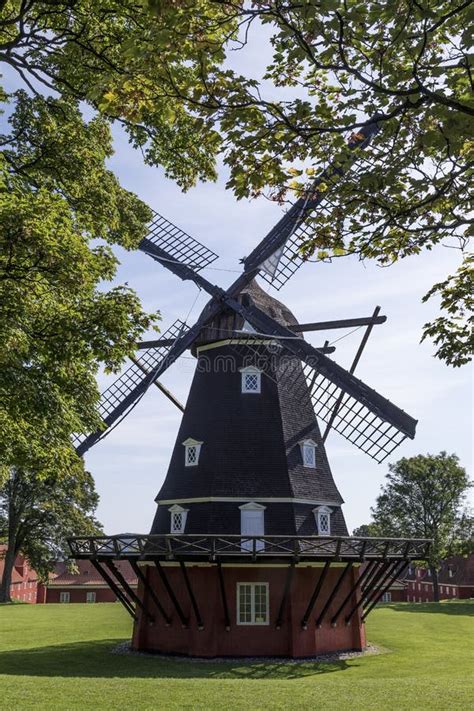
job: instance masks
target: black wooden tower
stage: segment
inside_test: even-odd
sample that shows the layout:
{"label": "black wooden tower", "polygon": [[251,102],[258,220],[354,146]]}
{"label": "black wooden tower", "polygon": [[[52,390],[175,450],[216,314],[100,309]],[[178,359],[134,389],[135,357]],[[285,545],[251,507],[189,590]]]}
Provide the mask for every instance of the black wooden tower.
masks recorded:
{"label": "black wooden tower", "polygon": [[[357,539],[348,537],[341,505],[343,501],[333,479],[324,445],[331,427],[380,463],[407,437],[414,438],[416,421],[353,375],[372,328],[385,320],[377,308],[371,317],[300,325],[287,307],[263,291],[256,281],[257,276],[279,289],[302,263],[296,250],[307,229],[306,220],[326,194],[318,194],[318,182],[341,179],[343,173],[336,162],[314,184],[306,196],[298,200],[243,263],[243,272],[226,291],[206,280],[200,272],[218,256],[157,214],[140,249],[184,280],[192,280],[212,297],[192,328],[179,321],[158,340],[141,343],[131,366],[102,395],[103,430],[76,437],[77,450],[82,454],[118,424],[153,383],[184,412],[165,481],[157,497],[157,510],[150,534],[71,539],[71,555],[90,559],[134,619],[133,647],[140,649],[202,656],[247,655],[309,656],[321,652],[365,646],[363,620],[409,559],[425,557],[428,541],[388,539]],[[349,372],[327,357],[335,350],[326,344],[316,349],[304,340],[303,332],[365,325],[364,336]],[[196,370],[185,409],[159,382],[160,375],[189,348],[196,357]],[[348,142],[354,160],[378,129],[375,120]],[[113,562],[128,559],[140,582],[138,593],[134,593]]]}

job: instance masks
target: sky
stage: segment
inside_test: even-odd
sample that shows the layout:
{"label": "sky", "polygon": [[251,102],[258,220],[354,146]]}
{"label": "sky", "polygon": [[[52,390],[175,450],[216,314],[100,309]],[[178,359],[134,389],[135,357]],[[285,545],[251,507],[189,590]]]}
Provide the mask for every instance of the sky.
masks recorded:
{"label": "sky", "polygon": [[[378,464],[333,431],[325,444],[336,483],[345,501],[344,510],[349,530],[370,520],[370,512],[388,470],[388,462],[422,453],[455,452],[468,471],[472,471],[472,369],[468,366],[454,370],[433,357],[433,343],[419,343],[423,325],[439,313],[436,299],[422,305],[421,299],[431,286],[456,270],[460,260],[459,251],[441,246],[418,257],[409,257],[387,269],[349,257],[330,264],[304,264],[280,292],[269,291],[285,303],[301,322],[369,316],[378,304],[387,318],[386,323],[374,328],[355,375],[419,420],[415,441],[406,440],[384,463]],[[140,153],[133,150],[122,130],[115,128],[115,154],[108,163],[122,184],[159,212],[221,256],[203,275],[223,288],[233,282],[241,268],[238,260],[249,253],[282,215],[280,207],[263,199],[238,201],[225,189],[226,171],[221,167],[217,183],[200,184],[185,194],[158,169],[145,166]],[[148,532],[157,506],[153,501],[164,479],[182,414],[153,386],[130,415],[106,438],[85,454],[86,465],[94,476],[100,499],[97,515],[107,533]],[[191,283],[183,282],[144,254],[116,250],[121,262],[115,281],[135,287],[147,311],[161,310],[163,331],[179,318],[193,324],[208,298]],[[305,334],[308,341],[318,347],[324,340],[337,341],[333,359],[349,368],[363,332],[346,330]],[[185,403],[196,361],[188,351],[160,379],[181,401]],[[262,48],[266,38],[262,32],[251,40],[244,54],[235,54],[230,62],[243,73],[256,72],[266,64]],[[5,80],[7,88],[14,88],[15,80],[8,71]],[[103,386],[112,379],[104,376],[100,379]]]}

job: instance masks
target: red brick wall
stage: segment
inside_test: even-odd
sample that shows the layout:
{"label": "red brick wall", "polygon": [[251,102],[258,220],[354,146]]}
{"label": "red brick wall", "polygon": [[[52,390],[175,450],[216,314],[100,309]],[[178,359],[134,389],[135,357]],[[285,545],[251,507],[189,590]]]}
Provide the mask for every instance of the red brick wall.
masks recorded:
{"label": "red brick wall", "polygon": [[92,586],[85,588],[70,588],[69,586],[62,587],[48,587],[46,595],[46,603],[60,603],[60,592],[69,592],[70,598],[69,603],[86,603],[87,592],[96,592],[96,602],[116,602],[116,595],[108,588],[96,588]]}
{"label": "red brick wall", "polygon": [[28,603],[35,604],[37,597],[37,581],[24,582],[12,584],[10,589],[11,597],[16,600]]}
{"label": "red brick wall", "polygon": [[[138,649],[145,649],[167,653],[213,656],[264,655],[304,657],[335,650],[360,649],[365,646],[364,628],[360,623],[360,617],[357,613],[348,627],[344,623],[344,614],[340,618],[336,627],[329,622],[354,583],[358,572],[356,568],[346,578],[330,608],[320,629],[316,629],[315,621],[342,571],[341,566],[330,570],[305,632],[301,627],[301,621],[322,568],[300,567],[296,568],[281,630],[275,627],[288,568],[272,568],[257,565],[243,568],[223,568],[226,593],[231,623],[230,631],[226,631],[217,567],[190,567],[188,573],[205,628],[199,632],[180,568],[174,567],[163,567],[185,615],[190,619],[189,629],[184,629],[156,569],[146,565],[147,578],[172,620],[172,626],[168,627],[140,583],[139,592],[156,619],[152,625],[142,613],[134,629],[133,646]],[[236,596],[237,582],[269,582],[270,625],[236,625]],[[354,599],[344,609],[345,615],[351,607]]]}

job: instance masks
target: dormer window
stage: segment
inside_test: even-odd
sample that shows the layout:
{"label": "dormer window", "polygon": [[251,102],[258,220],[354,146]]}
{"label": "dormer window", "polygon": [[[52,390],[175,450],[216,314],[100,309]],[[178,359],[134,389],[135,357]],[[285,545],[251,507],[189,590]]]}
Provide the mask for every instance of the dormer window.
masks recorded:
{"label": "dormer window", "polygon": [[313,440],[309,439],[300,442],[300,446],[302,458],[303,466],[309,468],[316,468],[316,448],[317,444]]}
{"label": "dormer window", "polygon": [[194,440],[195,439],[189,438],[183,442],[185,449],[185,466],[196,466],[198,465],[202,442]]}
{"label": "dormer window", "polygon": [[253,366],[248,366],[250,367],[240,368],[241,376],[241,389],[242,393],[250,393],[259,394],[261,391],[261,371],[257,368]]}
{"label": "dormer window", "polygon": [[188,510],[183,508],[178,505],[174,505],[169,509],[171,518],[170,525],[170,533],[175,534],[180,534],[184,533],[186,521]]}
{"label": "dormer window", "polygon": [[331,535],[331,516],[332,510],[325,506],[320,506],[312,510],[315,516],[317,528],[317,534],[321,536],[327,536]]}

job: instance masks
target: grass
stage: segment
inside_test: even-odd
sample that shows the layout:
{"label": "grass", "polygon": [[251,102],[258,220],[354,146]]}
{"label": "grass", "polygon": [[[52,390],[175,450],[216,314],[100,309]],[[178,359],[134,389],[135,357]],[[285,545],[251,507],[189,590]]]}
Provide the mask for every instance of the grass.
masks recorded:
{"label": "grass", "polygon": [[109,649],[130,635],[130,620],[118,604],[75,605],[0,605],[0,709],[16,710],[27,709],[244,709],[250,711],[261,709],[335,709],[339,711],[425,709],[473,709],[473,626],[474,603],[451,602],[438,604],[394,604],[378,608],[368,620],[368,639],[386,650],[383,654],[330,663],[235,662],[217,663],[112,655]]}

